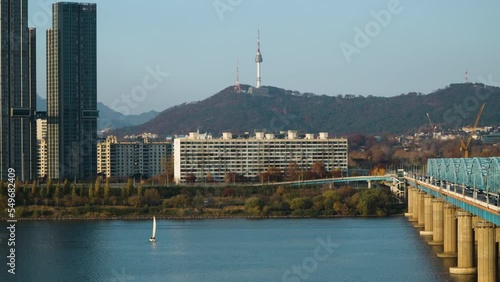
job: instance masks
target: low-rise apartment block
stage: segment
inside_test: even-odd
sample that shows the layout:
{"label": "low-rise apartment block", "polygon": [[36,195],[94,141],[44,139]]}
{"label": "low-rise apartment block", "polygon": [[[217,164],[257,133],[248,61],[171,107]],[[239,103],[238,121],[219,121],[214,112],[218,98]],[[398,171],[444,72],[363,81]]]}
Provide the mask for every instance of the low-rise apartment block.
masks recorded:
{"label": "low-rise apartment block", "polygon": [[115,136],[108,136],[104,142],[98,143],[97,154],[97,170],[99,174],[105,177],[114,177],[118,178],[133,177],[139,176],[143,178],[153,177],[163,173],[165,162],[172,156],[172,142],[164,140],[158,141],[154,141],[147,138],[139,138],[135,141],[118,141]]}
{"label": "low-rise apartment block", "polygon": [[329,138],[328,133],[324,132],[318,135],[310,134],[298,135],[296,131],[289,131],[284,134],[277,135],[268,133],[258,132],[253,136],[234,137],[231,133],[225,132],[221,138],[211,138],[211,134],[202,137],[194,131],[184,138],[174,138],[174,178],[177,183],[186,182],[186,177],[193,175],[198,179],[203,179],[209,175],[216,181],[222,181],[227,173],[235,173],[248,178],[255,178],[270,167],[274,167],[284,171],[290,163],[296,162],[300,169],[308,169],[316,162],[322,162],[327,172],[336,169],[346,172],[348,164],[348,143],[347,138]]}

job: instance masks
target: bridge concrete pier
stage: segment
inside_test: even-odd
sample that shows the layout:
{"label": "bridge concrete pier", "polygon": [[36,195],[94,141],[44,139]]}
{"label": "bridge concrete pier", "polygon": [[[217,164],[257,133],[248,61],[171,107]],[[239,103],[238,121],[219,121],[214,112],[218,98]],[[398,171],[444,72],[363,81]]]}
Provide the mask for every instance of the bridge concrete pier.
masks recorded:
{"label": "bridge concrete pier", "polygon": [[500,259],[500,227],[496,227],[496,241],[498,244],[498,249],[497,254]]}
{"label": "bridge concrete pier", "polygon": [[443,227],[444,231],[443,246],[443,253],[438,253],[437,256],[445,258],[448,257],[457,257],[457,221],[455,215],[456,208],[453,204],[445,203],[443,209]]}
{"label": "bridge concrete pier", "polygon": [[424,197],[424,230],[420,231],[420,235],[425,236],[432,236],[433,234],[433,210],[432,201],[434,197],[430,194],[426,194]]}
{"label": "bridge concrete pier", "polygon": [[450,267],[450,274],[466,275],[475,274],[477,271],[477,269],[474,265],[474,242],[472,224],[472,214],[466,211],[462,210],[458,210],[456,213],[456,217],[458,218],[458,252],[457,267]]}
{"label": "bridge concrete pier", "polygon": [[414,226],[417,228],[421,228],[425,227],[425,209],[424,198],[425,192],[421,191],[418,191],[417,194],[418,201],[417,206],[418,211],[417,224]]}
{"label": "bridge concrete pier", "polygon": [[443,214],[444,200],[440,199],[433,199],[432,201],[433,221],[433,240],[428,244],[433,245],[443,245],[444,236],[443,223]]}
{"label": "bridge concrete pier", "polygon": [[492,282],[496,281],[497,270],[496,263],[497,265],[496,244],[496,234],[495,225],[486,221],[481,221],[476,224],[475,229],[477,230],[478,240],[478,257],[477,268],[478,282]]}
{"label": "bridge concrete pier", "polygon": [[413,208],[412,195],[413,197],[412,189],[413,188],[409,187],[407,189],[407,202],[408,212],[404,214],[406,218],[407,217],[412,218],[413,216]]}
{"label": "bridge concrete pier", "polygon": [[418,222],[418,190],[416,187],[412,187],[411,189],[412,199],[412,209],[411,214],[412,212],[412,217],[410,218],[410,222]]}

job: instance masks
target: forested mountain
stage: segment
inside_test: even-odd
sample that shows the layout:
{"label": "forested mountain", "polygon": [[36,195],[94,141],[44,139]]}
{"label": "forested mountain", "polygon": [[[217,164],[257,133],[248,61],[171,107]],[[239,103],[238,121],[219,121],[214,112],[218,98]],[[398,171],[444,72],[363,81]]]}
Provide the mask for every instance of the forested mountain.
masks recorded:
{"label": "forested mountain", "polygon": [[248,85],[242,85],[244,93],[236,93],[231,86],[204,100],[175,106],[160,113],[153,119],[141,125],[122,129],[111,133],[119,135],[153,132],[165,136],[176,134],[185,134],[191,131],[209,132],[216,135],[223,131],[238,133],[247,131],[264,130],[274,132],[290,129],[300,130],[305,133],[316,133],[324,130],[336,136],[354,133],[364,133],[371,134],[384,132],[399,133],[407,132],[429,124],[426,113],[430,115],[434,124],[440,124],[443,129],[453,129],[472,124],[482,103],[487,103],[479,125],[500,125],[500,88],[477,84],[467,83],[465,84],[453,84],[426,95],[414,92],[392,97],[385,97],[345,95],[332,96],[303,93],[272,87],[263,87],[253,94],[247,93]]}

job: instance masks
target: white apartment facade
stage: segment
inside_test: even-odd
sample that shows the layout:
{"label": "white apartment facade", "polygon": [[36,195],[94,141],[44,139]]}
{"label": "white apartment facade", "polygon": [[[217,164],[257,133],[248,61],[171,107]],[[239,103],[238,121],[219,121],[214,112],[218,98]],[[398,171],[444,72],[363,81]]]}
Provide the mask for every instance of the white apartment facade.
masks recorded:
{"label": "white apartment facade", "polygon": [[37,148],[37,170],[38,178],[44,178],[47,176],[48,158],[47,132],[47,119],[45,113],[39,113],[36,118],[36,126]]}
{"label": "white apartment facade", "polygon": [[291,162],[296,162],[300,169],[309,169],[313,163],[321,161],[324,165],[326,170],[330,171],[337,168],[342,171],[347,171],[348,159],[348,143],[347,138],[329,138],[327,133],[323,132],[318,135],[310,134],[299,136],[296,131],[289,130],[286,135],[280,136],[258,132],[253,136],[246,136],[242,138],[234,138],[230,132],[224,132],[222,138],[213,139],[210,135],[205,135],[202,139],[197,132],[190,133],[188,137],[174,139],[174,178],[177,184],[186,182],[186,177],[192,175],[201,180],[210,174],[216,181],[222,181],[227,173],[236,173],[248,178],[254,178],[270,167],[275,167],[284,171]]}
{"label": "white apartment facade", "polygon": [[122,178],[136,176],[140,176],[147,178],[162,174],[164,169],[162,163],[172,155],[172,143],[169,141],[152,141],[147,138],[141,138],[136,141],[128,141],[122,142],[117,140],[116,136],[108,136],[104,142],[100,142],[97,146],[97,173],[107,177],[113,177]]}
{"label": "white apartment facade", "polygon": [[38,140],[37,141],[37,157],[38,177],[41,178],[45,178],[47,175],[48,160],[47,155],[47,143],[46,139],[40,139]]}

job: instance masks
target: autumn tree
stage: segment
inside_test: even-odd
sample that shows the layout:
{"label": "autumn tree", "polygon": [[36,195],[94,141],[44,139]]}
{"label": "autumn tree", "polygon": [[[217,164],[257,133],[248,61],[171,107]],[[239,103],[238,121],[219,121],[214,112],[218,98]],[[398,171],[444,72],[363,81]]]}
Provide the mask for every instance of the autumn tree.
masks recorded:
{"label": "autumn tree", "polygon": [[378,164],[370,170],[370,175],[373,176],[382,176],[386,174],[386,167],[384,165]]}
{"label": "autumn tree", "polygon": [[165,177],[165,182],[173,182],[174,172],[174,159],[172,155],[168,154],[168,155],[162,158],[161,161],[161,167],[163,172],[162,175],[163,176]]}
{"label": "autumn tree", "polygon": [[315,179],[318,179],[325,178],[327,175],[323,162],[319,161],[313,163],[310,170],[312,174],[313,174]]}
{"label": "autumn tree", "polygon": [[339,178],[343,176],[341,171],[339,170],[341,169],[335,168],[337,169],[333,169],[331,175],[332,173],[332,177],[335,178]]}
{"label": "autumn tree", "polygon": [[188,183],[195,183],[197,178],[193,173],[190,173],[186,175],[185,180]]}
{"label": "autumn tree", "polygon": [[206,176],[205,180],[207,181],[205,182],[214,182],[214,180],[213,176],[209,173],[207,173]]}
{"label": "autumn tree", "polygon": [[287,182],[288,181],[295,181],[299,179],[300,174],[300,170],[298,165],[297,162],[290,162],[287,167],[285,173]]}
{"label": "autumn tree", "polygon": [[273,166],[269,167],[267,171],[259,174],[260,181],[263,183],[266,182],[278,182],[283,181],[284,176],[282,172],[276,167]]}
{"label": "autumn tree", "polygon": [[235,195],[235,193],[233,189],[228,187],[229,188],[225,188],[222,194],[222,197],[234,197]]}

